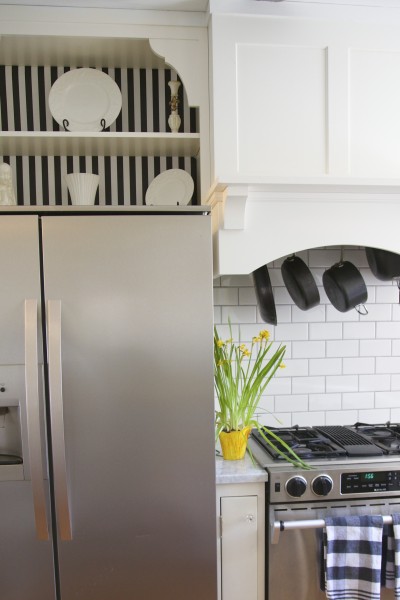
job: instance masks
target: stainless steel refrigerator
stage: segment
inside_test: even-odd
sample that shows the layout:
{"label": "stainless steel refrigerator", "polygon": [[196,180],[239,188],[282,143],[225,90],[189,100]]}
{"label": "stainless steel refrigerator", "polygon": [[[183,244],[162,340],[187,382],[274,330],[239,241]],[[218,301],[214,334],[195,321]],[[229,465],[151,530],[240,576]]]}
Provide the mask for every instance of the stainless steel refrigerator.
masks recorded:
{"label": "stainless steel refrigerator", "polygon": [[[212,273],[210,217],[199,206],[146,214],[139,209],[103,212],[12,209],[0,214],[0,577],[0,600],[212,600],[217,597],[212,348]],[[14,457],[22,456],[21,465]]]}

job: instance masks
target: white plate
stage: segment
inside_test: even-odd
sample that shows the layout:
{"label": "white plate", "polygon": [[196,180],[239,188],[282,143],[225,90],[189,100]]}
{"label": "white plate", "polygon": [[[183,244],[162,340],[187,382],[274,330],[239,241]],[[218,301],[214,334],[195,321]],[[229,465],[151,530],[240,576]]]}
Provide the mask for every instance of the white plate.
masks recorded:
{"label": "white plate", "polygon": [[52,115],[59,125],[64,126],[64,120],[69,121],[66,126],[69,131],[101,131],[103,127],[101,122],[104,118],[105,123],[104,128],[108,127],[115,121],[121,109],[122,103],[121,91],[113,79],[105,73],[99,70],[90,68],[80,68],[68,71],[59,77],[51,88],[49,96],[49,107]]}
{"label": "white plate", "polygon": [[190,201],[192,197],[194,189],[194,183],[192,178],[186,171],[179,169],[170,169],[157,176],[150,184],[146,192],[145,201],[147,205],[187,205]]}

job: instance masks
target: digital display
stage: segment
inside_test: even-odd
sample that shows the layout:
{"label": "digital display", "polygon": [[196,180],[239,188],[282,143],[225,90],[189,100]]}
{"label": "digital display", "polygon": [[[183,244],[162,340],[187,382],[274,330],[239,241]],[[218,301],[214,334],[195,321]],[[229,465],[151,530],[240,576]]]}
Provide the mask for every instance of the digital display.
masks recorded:
{"label": "digital display", "polygon": [[385,472],[381,472],[377,471],[379,472],[372,472],[360,473],[360,476],[361,482],[385,482],[387,478],[387,473]]}
{"label": "digital display", "polygon": [[383,493],[392,493],[400,491],[400,471],[381,471],[372,471],[345,473],[341,473],[341,494],[348,494]]}

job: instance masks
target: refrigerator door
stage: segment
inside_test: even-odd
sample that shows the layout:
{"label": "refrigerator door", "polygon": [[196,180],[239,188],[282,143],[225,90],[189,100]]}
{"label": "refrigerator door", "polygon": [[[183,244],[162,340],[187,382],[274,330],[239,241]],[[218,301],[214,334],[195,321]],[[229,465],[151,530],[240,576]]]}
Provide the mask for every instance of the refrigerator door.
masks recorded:
{"label": "refrigerator door", "polygon": [[44,446],[43,393],[39,387],[38,356],[41,347],[39,334],[40,278],[38,219],[34,216],[22,216],[2,215],[0,219],[0,275],[2,283],[0,290],[0,402],[3,412],[0,425],[0,451],[22,455],[23,465],[0,465],[0,598],[7,600],[55,600],[52,545],[48,533],[47,506],[49,502],[48,481],[43,479]]}
{"label": "refrigerator door", "polygon": [[[54,344],[49,369],[53,374],[51,397],[53,438],[65,435],[65,457],[59,443],[54,456],[54,477],[59,539],[60,584],[63,600],[122,600],[131,599],[216,600],[216,534],[213,412],[211,229],[208,215],[144,215],[49,216],[43,218],[43,246],[45,293],[50,314],[47,331]],[[62,380],[58,373],[57,356],[62,367]]]}

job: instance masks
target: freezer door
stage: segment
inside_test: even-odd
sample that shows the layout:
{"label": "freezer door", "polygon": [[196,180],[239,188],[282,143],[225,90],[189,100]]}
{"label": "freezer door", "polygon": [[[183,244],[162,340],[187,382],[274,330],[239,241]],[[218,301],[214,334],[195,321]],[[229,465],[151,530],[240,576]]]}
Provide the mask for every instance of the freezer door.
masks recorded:
{"label": "freezer door", "polygon": [[[52,544],[48,537],[47,509],[48,505],[48,480],[43,478],[41,459],[44,463],[44,416],[42,388],[38,388],[39,377],[38,351],[41,355],[39,312],[40,304],[40,281],[38,219],[34,216],[22,216],[2,215],[0,219],[0,354],[0,406],[4,409],[0,421],[0,453],[22,454],[23,465],[0,465],[0,598],[7,600],[55,600]],[[26,369],[25,338],[31,346]],[[27,401],[33,402],[34,406],[27,406]],[[31,478],[36,476],[34,487]],[[34,498],[38,504],[34,509]],[[26,380],[27,370],[30,381]]]}
{"label": "freezer door", "polygon": [[[49,370],[54,374],[51,393],[53,436],[65,436],[65,457],[57,439],[54,476],[59,530],[60,581],[63,600],[124,600],[131,599],[212,600],[216,598],[216,539],[213,408],[211,235],[209,216],[165,215],[43,217],[43,243],[45,294],[50,312],[49,326],[53,347]],[[58,375],[58,356],[63,376]]]}

